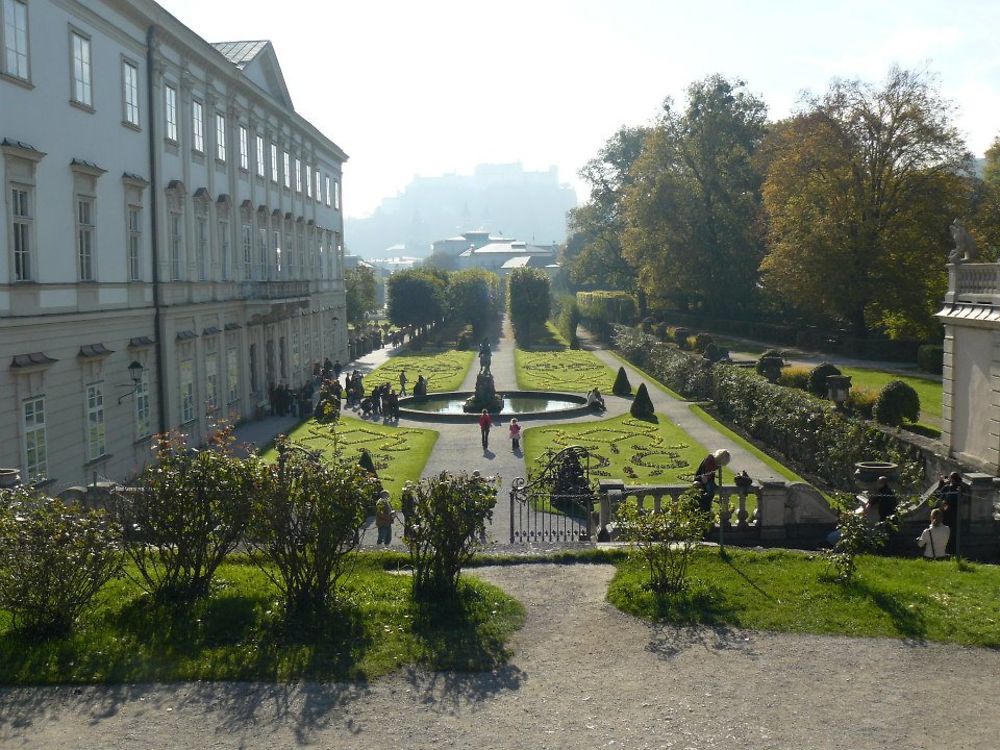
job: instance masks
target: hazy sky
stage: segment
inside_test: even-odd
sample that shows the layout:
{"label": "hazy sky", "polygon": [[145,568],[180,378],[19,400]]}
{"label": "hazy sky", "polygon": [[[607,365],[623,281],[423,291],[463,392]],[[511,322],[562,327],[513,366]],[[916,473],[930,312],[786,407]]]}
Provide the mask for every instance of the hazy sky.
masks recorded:
{"label": "hazy sky", "polygon": [[814,2],[810,0],[687,0],[510,0],[486,3],[481,0],[281,0],[159,0],[170,11],[208,41],[267,38],[274,43],[296,109],[352,157],[345,167],[344,202],[348,216],[367,216],[384,197],[398,193],[416,174],[469,173],[476,164],[521,161],[527,169],[558,165],[561,179],[574,185],[582,201],[586,192],[576,172],[621,125],[649,122],[667,95],[681,101],[686,84],[716,72],[744,79],[765,100],[774,119],[792,112],[803,90],[823,91],[833,76],[881,80],[893,61],[907,67],[926,67],[938,75],[941,91],[958,106],[956,121],[976,156],[1000,133],[1000,3],[994,0]]}

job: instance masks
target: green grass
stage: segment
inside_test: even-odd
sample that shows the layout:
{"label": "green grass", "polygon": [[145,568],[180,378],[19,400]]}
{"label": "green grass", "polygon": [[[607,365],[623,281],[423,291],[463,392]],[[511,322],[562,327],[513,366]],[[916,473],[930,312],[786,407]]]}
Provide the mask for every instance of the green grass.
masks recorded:
{"label": "green grass", "polygon": [[878,391],[882,389],[887,383],[893,380],[900,380],[913,387],[919,396],[921,407],[921,422],[930,427],[940,427],[942,412],[942,384],[940,380],[934,380],[918,377],[902,375],[881,370],[849,367],[841,367],[842,374],[852,376],[852,386]]}
{"label": "green grass", "polygon": [[[526,429],[524,436],[525,462],[530,472],[540,456],[548,449],[559,450],[572,444],[588,448],[592,455],[591,478],[620,478],[630,485],[649,483],[659,484],[690,483],[696,468],[707,453],[706,449],[664,416],[658,414],[655,422],[637,420],[628,414],[605,420]],[[727,469],[723,480],[732,480],[732,475]]]}
{"label": "green grass", "polygon": [[1000,567],[987,565],[964,565],[961,569],[953,563],[928,563],[923,560],[862,556],[856,580],[846,587],[832,581],[829,564],[818,555],[781,551],[755,552],[728,548],[728,561],[721,558],[717,549],[702,548],[696,553],[690,572],[694,581],[688,592],[675,596],[654,595],[645,585],[648,579],[644,566],[636,560],[620,563],[608,593],[608,600],[621,610],[647,619],[686,624],[703,624],[775,631],[926,640],[1000,648]]}
{"label": "green grass", "polygon": [[368,392],[375,385],[388,381],[394,388],[399,389],[399,371],[406,369],[408,381],[407,389],[410,394],[419,374],[429,379],[428,392],[456,391],[460,389],[475,355],[474,351],[442,350],[429,349],[425,351],[408,350],[406,354],[390,356],[388,360],[365,377],[365,385]]}
{"label": "green grass", "polygon": [[586,392],[597,386],[603,393],[610,393],[614,382],[615,374],[602,362],[590,352],[579,350],[569,350],[537,352],[524,350],[517,348],[514,353],[518,388],[523,390],[577,392]]}
{"label": "green grass", "polygon": [[[345,458],[354,461],[359,457],[362,448],[367,449],[374,459],[380,480],[393,497],[397,498],[405,481],[418,481],[439,434],[432,430],[394,427],[342,415],[338,422],[331,424],[320,424],[311,419],[301,424],[291,433],[290,438],[311,448],[323,450],[326,456],[332,458],[339,448]],[[273,459],[276,455],[273,448],[264,454],[264,459]]]}
{"label": "green grass", "polygon": [[82,618],[74,634],[62,639],[34,641],[10,630],[10,615],[0,610],[0,684],[43,684],[218,680],[367,680],[411,664],[422,664],[432,669],[491,670],[504,663],[509,656],[507,640],[523,623],[523,607],[499,589],[470,577],[463,578],[458,603],[419,610],[410,602],[410,577],[384,571],[376,555],[359,555],[354,574],[344,582],[338,607],[325,622],[323,631],[306,636],[284,624],[276,590],[259,568],[235,562],[220,567],[213,595],[178,613],[158,609],[131,579],[115,579],[99,594],[97,606]]}

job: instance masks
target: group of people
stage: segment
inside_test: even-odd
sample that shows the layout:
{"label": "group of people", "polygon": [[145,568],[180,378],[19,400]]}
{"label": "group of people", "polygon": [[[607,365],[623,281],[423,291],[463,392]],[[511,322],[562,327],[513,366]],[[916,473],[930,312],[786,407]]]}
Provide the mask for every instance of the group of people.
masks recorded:
{"label": "group of people", "polygon": [[602,395],[596,385],[592,390],[588,392],[586,398],[588,407],[602,412],[606,410],[606,406]]}
{"label": "group of people", "polygon": [[310,410],[314,388],[312,381],[307,381],[300,389],[292,389],[286,384],[275,385],[271,384],[268,389],[268,398],[271,414],[277,416],[285,416],[290,414],[303,417],[308,416],[308,412],[303,405],[308,402]]}
{"label": "group of people", "polygon": [[386,383],[373,387],[370,395],[361,399],[360,408],[363,416],[380,416],[386,419],[399,420],[399,394]]}

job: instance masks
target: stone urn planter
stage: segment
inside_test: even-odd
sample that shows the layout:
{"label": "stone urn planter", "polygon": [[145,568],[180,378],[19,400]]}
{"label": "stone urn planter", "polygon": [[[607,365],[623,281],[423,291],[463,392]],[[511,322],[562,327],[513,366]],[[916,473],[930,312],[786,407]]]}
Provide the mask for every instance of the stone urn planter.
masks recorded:
{"label": "stone urn planter", "polygon": [[783,358],[778,356],[769,355],[760,358],[759,363],[759,371],[770,383],[776,383],[781,374],[782,367],[784,363]]}
{"label": "stone urn planter", "polygon": [[16,487],[21,484],[19,469],[9,468],[0,468],[0,489],[7,489]]}
{"label": "stone urn planter", "polygon": [[898,479],[899,473],[899,467],[896,463],[881,461],[862,461],[855,463],[854,479],[859,488],[863,490],[874,490],[879,476],[886,476],[891,483]]}

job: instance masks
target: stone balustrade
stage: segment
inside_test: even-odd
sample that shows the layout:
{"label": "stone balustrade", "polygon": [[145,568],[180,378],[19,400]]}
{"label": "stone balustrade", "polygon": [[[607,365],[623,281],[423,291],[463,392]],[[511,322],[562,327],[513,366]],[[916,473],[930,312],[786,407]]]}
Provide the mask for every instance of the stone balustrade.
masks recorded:
{"label": "stone balustrade", "polygon": [[968,304],[1000,304],[1000,263],[963,263],[949,265],[949,288],[946,298],[946,302],[953,304],[963,303]]}

